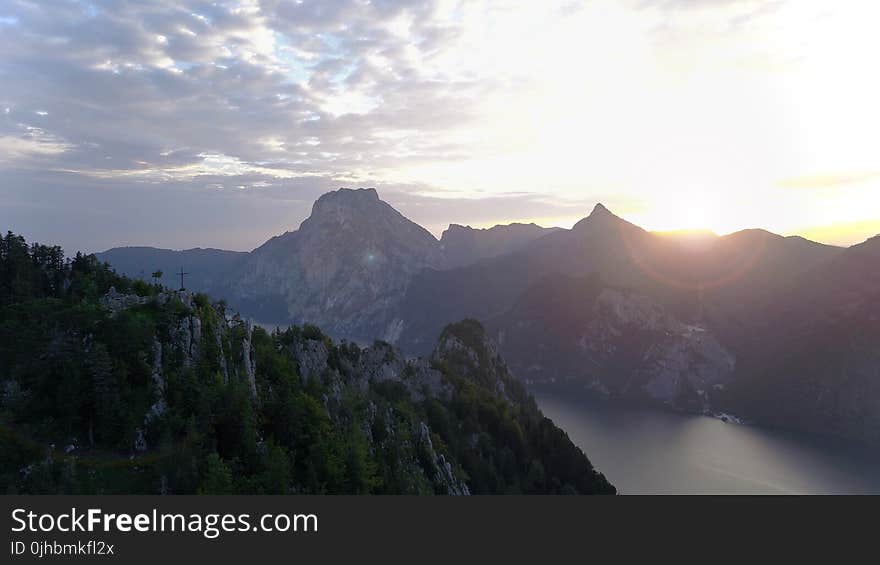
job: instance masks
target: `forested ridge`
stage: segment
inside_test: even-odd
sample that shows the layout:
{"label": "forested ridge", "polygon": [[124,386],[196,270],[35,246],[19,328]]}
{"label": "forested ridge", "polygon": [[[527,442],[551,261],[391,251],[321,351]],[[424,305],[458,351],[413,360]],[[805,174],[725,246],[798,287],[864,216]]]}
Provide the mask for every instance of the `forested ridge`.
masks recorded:
{"label": "forested ridge", "polygon": [[205,295],[169,290],[159,285],[119,276],[93,256],[78,254],[69,260],[59,247],[30,244],[11,232],[0,238],[0,489],[6,493],[613,493],[614,489],[564,433],[543,416],[488,342],[479,323],[471,320],[448,326],[431,358],[410,361],[385,342],[365,348],[332,340],[314,326],[293,327],[270,333],[247,322]]}

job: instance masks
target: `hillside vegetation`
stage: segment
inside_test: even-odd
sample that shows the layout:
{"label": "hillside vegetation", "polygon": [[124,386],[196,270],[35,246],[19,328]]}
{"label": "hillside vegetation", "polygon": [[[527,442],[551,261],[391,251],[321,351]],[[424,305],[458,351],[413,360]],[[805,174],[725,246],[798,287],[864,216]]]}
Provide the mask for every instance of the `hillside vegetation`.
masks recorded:
{"label": "hillside vegetation", "polygon": [[512,378],[477,322],[471,320],[448,326],[431,358],[408,360],[385,342],[364,348],[345,342],[335,343],[313,325],[272,332],[251,325],[205,295],[176,291],[122,277],[92,256],[80,255],[67,260],[60,248],[29,244],[11,232],[0,239],[0,491],[9,493],[612,493],[616,491],[560,429],[542,415],[520,384]]}

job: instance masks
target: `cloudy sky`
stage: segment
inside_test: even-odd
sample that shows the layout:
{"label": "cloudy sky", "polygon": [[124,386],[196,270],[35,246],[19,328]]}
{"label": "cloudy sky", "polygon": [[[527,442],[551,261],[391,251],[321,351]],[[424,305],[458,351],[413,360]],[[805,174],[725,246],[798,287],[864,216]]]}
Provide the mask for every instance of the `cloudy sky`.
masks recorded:
{"label": "cloudy sky", "polygon": [[617,0],[519,2],[466,0],[322,0],[215,2],[88,0],[0,0],[0,228],[88,252],[119,245],[208,246],[247,250],[278,233],[298,227],[317,195],[340,186],[376,186],[385,200],[438,235],[450,222],[484,226],[516,220],[569,227],[598,201],[649,229],[706,228],[722,233],[755,226],[847,245],[880,232],[880,75],[878,71],[880,3],[866,0]]}

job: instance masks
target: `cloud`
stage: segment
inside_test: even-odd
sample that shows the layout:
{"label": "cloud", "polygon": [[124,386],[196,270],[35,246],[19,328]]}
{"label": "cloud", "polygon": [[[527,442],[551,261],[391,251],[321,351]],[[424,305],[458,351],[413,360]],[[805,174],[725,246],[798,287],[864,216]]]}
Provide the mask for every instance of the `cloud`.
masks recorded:
{"label": "cloud", "polygon": [[834,189],[848,187],[855,185],[859,185],[873,180],[880,179],[880,171],[858,171],[854,172],[824,173],[788,178],[780,181],[779,185],[786,188],[799,189]]}
{"label": "cloud", "polygon": [[[268,187],[304,191],[305,184],[287,182],[302,178],[323,191],[344,184],[379,184],[398,164],[459,157],[466,149],[454,141],[455,132],[480,115],[479,98],[492,84],[449,74],[456,68],[438,57],[461,31],[453,10],[444,10],[441,2],[404,1],[238,2],[161,2],[63,1],[50,5],[14,0],[4,4],[0,48],[0,76],[7,77],[0,98],[1,181],[7,195],[36,195],[46,189],[46,174],[57,174],[84,201],[74,209],[87,209],[104,189],[94,188],[111,182],[120,191],[160,184],[165,198],[180,188],[267,191]],[[22,225],[7,207],[2,220]],[[108,243],[120,236],[107,228]]]}
{"label": "cloud", "polygon": [[60,154],[70,149],[71,145],[35,127],[26,127],[24,133],[18,136],[8,135],[0,135],[0,163],[9,162],[20,162],[40,156],[51,156]]}
{"label": "cloud", "polygon": [[[105,224],[101,233],[79,235],[74,245],[93,248],[134,240],[247,248],[299,222],[308,212],[310,199],[338,186],[376,186],[434,229],[444,221],[482,223],[543,217],[564,224],[610,193],[620,203],[645,201],[650,192],[676,187],[717,186],[720,193],[754,185],[755,192],[767,190],[755,180],[776,162],[816,162],[812,155],[793,154],[800,147],[790,140],[794,125],[811,123],[793,110],[785,87],[742,70],[786,65],[803,57],[805,46],[821,54],[847,37],[818,33],[818,0],[617,0],[518,2],[479,0],[153,0],[60,0],[51,3],[5,0],[0,11],[0,192],[12,205],[0,207],[0,223],[59,236],[62,224],[74,233],[101,209],[117,215],[159,214],[160,205],[175,206],[174,224],[139,218]],[[874,107],[874,90],[842,82],[859,99],[844,110]],[[192,213],[186,221],[178,215],[197,207],[201,197],[212,214]],[[819,102],[836,99],[818,88],[789,89],[815,94]],[[851,131],[824,136],[799,133],[799,138],[839,140]],[[828,128],[857,122],[835,117]],[[81,222],[58,220],[79,213]],[[857,123],[871,131],[870,116]]]}
{"label": "cloud", "polygon": [[[464,82],[445,84],[437,72],[426,70],[442,43],[455,33],[454,27],[433,19],[439,7],[433,2],[342,1],[300,2],[114,2],[99,0],[91,2],[69,1],[50,6],[20,1],[7,2],[5,21],[15,21],[0,37],[0,72],[12,78],[1,102],[15,117],[44,112],[41,126],[51,135],[73,144],[62,158],[45,159],[39,166],[99,175],[168,176],[178,169],[187,172],[204,165],[205,155],[223,155],[247,168],[261,167],[269,160],[282,178],[315,172],[345,175],[388,168],[402,155],[409,159],[430,158],[450,152],[442,132],[459,127],[477,112],[473,103],[478,87]],[[417,141],[387,134],[393,128],[421,138]]]}

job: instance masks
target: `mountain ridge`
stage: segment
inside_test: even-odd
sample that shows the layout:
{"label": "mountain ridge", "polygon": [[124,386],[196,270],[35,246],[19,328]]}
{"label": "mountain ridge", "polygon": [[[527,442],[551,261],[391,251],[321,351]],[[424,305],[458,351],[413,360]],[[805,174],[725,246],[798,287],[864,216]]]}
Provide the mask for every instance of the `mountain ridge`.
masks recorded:
{"label": "mountain ridge", "polygon": [[470,320],[448,326],[430,358],[410,359],[381,341],[367,347],[332,340],[313,325],[268,332],[251,324],[206,295],[168,289],[119,276],[91,255],[65,259],[61,248],[30,245],[12,233],[0,238],[0,362],[0,375],[0,491],[9,494],[486,494],[498,493],[614,494],[616,490],[564,433],[540,412],[534,400],[508,371],[478,322]]}
{"label": "mountain ridge", "polygon": [[[412,354],[428,354],[446,325],[471,317],[489,325],[501,351],[524,378],[537,382],[565,374],[566,380],[606,389],[616,396],[639,395],[681,409],[704,411],[723,406],[725,411],[815,432],[809,417],[790,413],[774,420],[755,396],[761,389],[781,403],[787,397],[806,414],[824,414],[852,422],[852,417],[836,408],[808,401],[809,395],[829,392],[791,377],[795,366],[808,367],[824,354],[835,375],[847,375],[845,357],[833,362],[833,352],[816,344],[805,352],[796,347],[797,335],[813,344],[822,334],[851,335],[834,329],[835,320],[850,320],[853,327],[873,328],[873,320],[854,313],[873,292],[876,237],[848,249],[820,244],[798,236],[782,236],[756,227],[721,236],[700,235],[698,246],[688,246],[681,238],[648,231],[618,216],[600,203],[571,229],[546,230],[524,224],[485,230],[451,226],[439,240],[385,203],[374,190],[345,190],[324,194],[300,229],[272,239],[237,264],[217,294],[261,321],[319,323],[332,335],[368,342],[378,337]],[[522,303],[535,288],[557,288],[571,303],[522,317]],[[531,233],[508,251],[466,239],[526,228]],[[578,280],[599,276],[602,282],[599,295],[578,297]],[[472,257],[458,266],[443,247],[462,234],[461,248]],[[862,343],[850,358],[863,372],[872,367],[869,346]],[[529,368],[541,347],[559,352],[556,357],[544,357],[539,372]],[[614,351],[628,351],[645,359],[643,364],[625,369],[624,358]],[[767,372],[780,357],[802,360],[779,368],[780,379]],[[866,437],[853,424],[834,427],[840,435]],[[767,375],[760,387],[746,373]],[[834,377],[841,392],[847,387],[845,377]],[[874,399],[874,392],[862,387],[859,394]],[[612,378],[622,371],[631,371],[629,379]],[[858,404],[865,414],[873,414],[871,406]],[[604,366],[607,376],[594,374]],[[860,377],[851,383],[869,382]]]}

